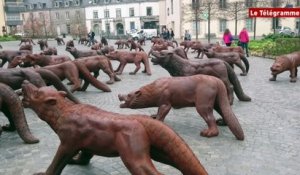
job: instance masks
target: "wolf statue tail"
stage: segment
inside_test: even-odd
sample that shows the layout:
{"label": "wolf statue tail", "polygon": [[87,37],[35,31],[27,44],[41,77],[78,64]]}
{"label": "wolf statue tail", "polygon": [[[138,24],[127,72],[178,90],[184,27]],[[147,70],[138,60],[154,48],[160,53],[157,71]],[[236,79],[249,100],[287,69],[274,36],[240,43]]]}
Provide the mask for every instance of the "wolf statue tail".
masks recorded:
{"label": "wolf statue tail", "polygon": [[79,61],[75,60],[74,61],[74,62],[76,65],[81,75],[82,76],[94,86],[98,89],[99,89],[105,92],[111,92],[111,89],[105,84],[99,81],[94,77],[90,74],[90,72],[84,64]]}
{"label": "wolf statue tail", "polygon": [[[0,94],[0,98],[2,98],[2,102],[6,104],[7,104],[7,108],[3,108],[2,112],[3,111],[7,117],[10,123],[10,127],[9,130],[14,130],[16,129],[19,135],[25,143],[31,144],[38,143],[40,139],[38,139],[32,135],[28,126],[22,104],[17,94],[8,86],[4,84],[0,83],[0,87],[1,89]],[[4,130],[7,127],[3,127]]]}
{"label": "wolf statue tail", "polygon": [[176,168],[181,171],[183,175],[206,175],[208,174],[205,169],[189,147],[173,130],[161,122],[153,119],[139,117],[137,119],[145,128],[147,132],[150,139],[151,147],[151,158],[155,160],[172,166]]}
{"label": "wolf statue tail", "polygon": [[236,95],[240,101],[251,101],[251,98],[243,92],[243,90],[239,80],[238,79],[234,71],[230,65],[226,62],[223,63],[226,65],[226,66],[228,74],[228,77],[230,82],[233,86],[234,87],[234,91]]}
{"label": "wolf statue tail", "polygon": [[227,98],[223,98],[227,96],[226,89],[226,88],[223,82],[222,81],[218,81],[219,87],[217,98],[218,104],[217,110],[220,114],[231,131],[235,136],[238,140],[244,140],[244,134],[240,124],[237,118],[233,112],[229,102]]}

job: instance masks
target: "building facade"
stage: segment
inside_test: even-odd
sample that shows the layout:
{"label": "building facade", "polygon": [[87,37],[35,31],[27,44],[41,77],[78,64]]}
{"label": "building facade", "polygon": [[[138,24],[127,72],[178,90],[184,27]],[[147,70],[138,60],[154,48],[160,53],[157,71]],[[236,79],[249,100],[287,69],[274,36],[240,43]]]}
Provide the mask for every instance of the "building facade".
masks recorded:
{"label": "building facade", "polygon": [[93,30],[96,34],[121,35],[125,35],[131,31],[135,30],[146,29],[158,29],[159,25],[159,8],[159,0],[147,0],[149,1],[141,0],[97,0],[93,0],[90,5],[85,8],[85,14],[87,30]]}
{"label": "building facade", "polygon": [[4,6],[5,16],[5,25],[6,31],[8,34],[12,33],[16,33],[22,25],[22,20],[20,14],[22,12],[26,9],[25,8],[23,0],[5,0],[4,3],[5,1],[3,8]]}
{"label": "building facade", "polygon": [[87,32],[85,24],[85,10],[84,6],[85,6],[84,2],[78,1],[66,1],[58,3],[56,0],[51,11],[51,17],[55,33],[58,35],[66,34],[70,34],[71,35],[75,38],[84,35],[86,35]]}
{"label": "building facade", "polygon": [[[6,30],[5,17],[5,13],[4,8],[1,8],[0,11],[0,36],[4,35],[5,33],[6,35]],[[5,3],[4,5],[4,0],[0,0],[0,7],[4,7]]]}
{"label": "building facade", "polygon": [[164,3],[164,8],[165,8],[162,13],[164,13],[163,15],[165,19],[165,23],[164,26],[169,29],[172,29],[174,32],[175,38],[180,38],[183,32],[182,29],[183,29],[181,25],[182,25],[182,4],[181,0],[165,0]]}
{"label": "building facade", "polygon": [[[176,3],[175,7],[179,6],[181,10],[174,12],[179,16],[178,20],[174,20],[175,26],[179,26],[182,28],[175,28],[175,33],[180,33],[180,37],[182,38],[186,29],[192,34],[192,38],[196,38],[196,34],[198,34],[198,38],[207,38],[209,32],[212,38],[213,37],[221,38],[225,29],[228,28],[233,35],[238,35],[244,26],[248,29],[250,36],[260,36],[275,32],[274,31],[274,27],[283,26],[289,27],[293,30],[299,28],[300,19],[296,18],[248,18],[248,8],[253,7],[300,7],[300,0],[273,0],[269,1],[259,0],[184,0],[178,1],[174,0],[173,3]],[[167,4],[164,10],[168,12],[171,3]],[[166,18],[172,21],[172,15]],[[172,14],[174,18],[176,14]],[[167,2],[172,0],[166,0]],[[209,10],[211,15],[209,16]],[[208,19],[210,17],[210,23]]]}
{"label": "building facade", "polygon": [[221,38],[225,29],[228,28],[233,35],[238,35],[239,31],[244,27],[248,29],[250,36],[261,36],[265,34],[273,33],[275,28],[279,26],[286,26],[295,29],[300,27],[300,19],[292,18],[248,18],[248,7],[300,7],[300,0],[272,0],[268,1],[262,0],[50,0],[5,0],[7,1],[0,0],[4,7],[5,15],[2,15],[0,10],[0,26],[4,26],[8,34],[13,34],[17,32],[22,32],[30,34],[42,35],[42,34],[51,36],[65,34],[70,34],[76,37],[86,35],[88,31],[92,30],[98,35],[102,34],[117,35],[125,35],[129,32],[135,30],[154,28],[160,31],[164,28],[173,29],[176,38],[183,38],[184,33],[187,29],[191,34],[193,38],[207,38],[210,32],[211,37]]}
{"label": "building facade", "polygon": [[50,30],[51,26],[50,10],[52,6],[51,2],[50,1],[42,0],[24,0],[24,5],[25,9],[24,10],[20,15],[21,15],[22,25],[19,27],[18,32],[21,32],[29,36],[44,36],[51,35],[52,31]]}
{"label": "building facade", "polygon": [[27,0],[24,4],[25,8],[25,12],[21,14],[23,21],[23,31],[30,36],[34,35],[39,36],[57,36],[63,34],[69,34],[75,37],[79,37],[81,35],[85,35],[87,31],[85,24],[85,15],[84,8],[88,3],[87,1],[79,0],[54,0],[50,1],[44,0]]}

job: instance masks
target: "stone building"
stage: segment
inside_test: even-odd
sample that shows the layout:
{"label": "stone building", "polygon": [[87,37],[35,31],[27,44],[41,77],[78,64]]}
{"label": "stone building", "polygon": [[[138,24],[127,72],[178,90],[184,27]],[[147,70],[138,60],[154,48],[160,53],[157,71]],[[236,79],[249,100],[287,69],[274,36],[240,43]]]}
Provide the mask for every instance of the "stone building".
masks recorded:
{"label": "stone building", "polygon": [[79,0],[63,0],[65,1],[59,0],[54,0],[52,5],[51,14],[52,24],[55,29],[55,31],[57,35],[68,34],[72,35],[74,37],[83,36],[81,35],[86,35],[87,31],[85,25],[85,8],[84,8],[88,3],[87,1]]}
{"label": "stone building", "polygon": [[51,2],[44,0],[24,0],[24,10],[21,14],[22,24],[19,30],[21,30],[18,32],[22,32],[29,36],[44,36],[51,35],[52,31],[51,29],[51,25],[50,10],[52,6]]}
{"label": "stone building", "polygon": [[1,25],[1,10],[0,13],[0,26],[6,26],[8,33],[22,32],[29,33],[33,33],[37,32],[37,35],[53,35],[70,34],[75,37],[86,35],[89,30],[93,30],[98,35],[102,34],[117,35],[124,35],[130,31],[151,28],[157,28],[160,32],[162,28],[172,28],[175,34],[175,38],[182,38],[184,34],[185,30],[189,30],[193,38],[207,38],[209,33],[211,37],[221,38],[226,27],[235,35],[244,27],[248,28],[250,36],[260,36],[274,32],[274,28],[281,26],[289,27],[293,30],[300,27],[300,18],[248,18],[248,8],[253,7],[300,7],[300,0],[272,0],[268,1],[262,0],[53,0],[49,1],[45,0],[1,0],[4,5],[5,14],[4,19]]}
{"label": "stone building", "polygon": [[[7,31],[6,27],[5,18],[5,13],[4,8],[1,8],[0,11],[0,36],[3,36],[1,35],[6,34],[6,29]],[[4,0],[0,0],[0,7],[4,7]]]}
{"label": "stone building", "polygon": [[174,31],[175,38],[180,38],[182,35],[183,31],[183,27],[181,26],[183,22],[182,21],[182,14],[183,10],[181,9],[183,4],[182,4],[181,0],[164,0],[166,1],[161,1],[160,7],[162,7],[160,10],[160,16],[164,16],[163,17],[161,21],[161,26],[166,28],[171,29]]}
{"label": "stone building", "polygon": [[124,35],[129,32],[133,30],[148,29],[158,29],[159,25],[159,8],[159,0],[91,0],[90,5],[85,7],[86,21],[86,25],[88,30],[93,30],[97,35],[102,33],[112,35]]}
{"label": "stone building", "polygon": [[76,37],[80,35],[85,35],[87,31],[85,25],[85,17],[84,6],[89,2],[81,0],[54,0],[50,1],[44,0],[25,0],[24,3],[25,8],[25,12],[21,14],[23,21],[23,29],[27,34],[31,35],[54,36],[65,34],[70,34]]}
{"label": "stone building", "polygon": [[4,2],[1,0],[2,6],[3,8],[4,6],[5,16],[4,14],[5,26],[6,31],[9,35],[11,33],[15,33],[19,30],[22,25],[22,20],[20,14],[22,12],[25,10],[23,0],[5,0]]}
{"label": "stone building", "polygon": [[[256,19],[248,17],[248,8],[253,7],[300,7],[300,0],[273,0],[269,1],[259,0],[165,0],[162,4],[162,8],[161,12],[165,14],[165,19],[162,23],[168,28],[174,28],[175,36],[177,38],[182,38],[185,30],[189,30],[193,38],[196,38],[196,34],[198,34],[198,38],[207,38],[210,24],[210,36],[219,38],[222,37],[223,33],[226,28],[230,29],[231,33],[238,35],[240,30],[244,27],[248,29],[250,36],[260,36],[274,32],[274,26],[284,26],[289,27],[293,30],[299,27],[300,19],[294,18],[258,18]],[[210,23],[208,22],[209,6],[211,14],[210,19]]]}

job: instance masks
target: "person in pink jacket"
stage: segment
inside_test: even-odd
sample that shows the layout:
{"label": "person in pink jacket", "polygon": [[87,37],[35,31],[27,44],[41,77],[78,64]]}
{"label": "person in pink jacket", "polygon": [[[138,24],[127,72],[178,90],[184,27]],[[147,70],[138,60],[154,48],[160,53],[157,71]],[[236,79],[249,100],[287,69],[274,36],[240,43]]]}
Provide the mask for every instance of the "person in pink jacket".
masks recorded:
{"label": "person in pink jacket", "polygon": [[227,46],[231,46],[233,38],[233,37],[230,31],[228,30],[230,29],[226,29],[224,32],[223,36],[223,40],[226,45]]}
{"label": "person in pink jacket", "polygon": [[247,57],[249,57],[248,46],[249,41],[249,37],[247,29],[244,27],[239,34],[239,39],[240,45],[245,51],[246,49],[246,53]]}

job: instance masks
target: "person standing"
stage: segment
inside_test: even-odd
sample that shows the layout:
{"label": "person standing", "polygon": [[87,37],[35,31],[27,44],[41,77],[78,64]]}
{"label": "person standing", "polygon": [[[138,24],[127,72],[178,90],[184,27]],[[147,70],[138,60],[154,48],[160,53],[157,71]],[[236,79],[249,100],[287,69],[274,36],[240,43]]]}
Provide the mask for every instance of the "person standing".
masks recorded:
{"label": "person standing", "polygon": [[224,32],[223,36],[223,40],[226,46],[231,46],[233,39],[233,37],[229,29],[226,29]]}
{"label": "person standing", "polygon": [[191,36],[188,30],[185,30],[184,40],[187,41],[191,41]]}
{"label": "person standing", "polygon": [[165,28],[163,28],[162,37],[164,40],[167,40],[167,29]]}
{"label": "person standing", "polygon": [[247,58],[248,56],[249,58],[248,45],[249,41],[249,37],[247,29],[244,27],[239,34],[239,40],[240,44],[244,51],[246,51]]}
{"label": "person standing", "polygon": [[91,44],[94,45],[95,41],[94,42],[95,34],[92,30],[91,30],[89,34],[88,33],[89,41],[89,46],[91,46]]}
{"label": "person standing", "polygon": [[171,39],[170,38],[170,33],[168,29],[166,29],[167,33],[166,36],[167,34],[166,39],[167,40]]}
{"label": "person standing", "polygon": [[170,29],[171,32],[170,33],[171,39],[173,42],[174,38],[174,33],[172,29]]}

